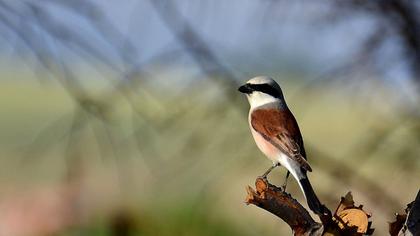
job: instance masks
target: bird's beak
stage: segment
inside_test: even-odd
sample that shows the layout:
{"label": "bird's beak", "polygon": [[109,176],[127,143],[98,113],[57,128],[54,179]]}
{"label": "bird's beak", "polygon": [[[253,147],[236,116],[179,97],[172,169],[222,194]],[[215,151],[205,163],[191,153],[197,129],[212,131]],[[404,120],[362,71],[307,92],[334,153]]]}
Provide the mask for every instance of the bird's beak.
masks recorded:
{"label": "bird's beak", "polygon": [[239,92],[247,94],[253,93],[251,92],[253,91],[252,88],[247,84],[240,86],[238,89]]}

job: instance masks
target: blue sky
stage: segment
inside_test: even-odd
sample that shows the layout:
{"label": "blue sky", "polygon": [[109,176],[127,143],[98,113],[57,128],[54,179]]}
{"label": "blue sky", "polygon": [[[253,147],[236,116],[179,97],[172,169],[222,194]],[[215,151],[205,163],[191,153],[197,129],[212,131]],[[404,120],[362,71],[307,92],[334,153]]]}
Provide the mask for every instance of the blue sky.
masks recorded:
{"label": "blue sky", "polygon": [[[339,11],[326,1],[296,1],[292,3],[285,1],[253,1],[249,0],[213,1],[179,1],[172,1],[185,20],[189,23],[222,62],[243,74],[251,74],[255,71],[307,73],[317,75],[353,60],[359,52],[361,44],[373,33],[377,26],[377,18],[362,12],[343,15],[345,11]],[[52,0],[32,1],[28,0],[20,2],[7,2],[23,15],[20,19],[10,12],[5,13],[10,19],[18,21],[18,27],[29,27],[26,34],[36,42],[36,46],[55,60],[64,60],[83,64],[93,59],[84,50],[65,40],[83,38],[100,58],[107,62],[105,66],[113,65],[119,68],[125,68],[119,52],[128,52],[135,64],[141,64],[158,55],[168,54],[165,63],[186,66],[194,63],[159,16],[150,1],[127,0],[122,3],[118,1],[92,1],[96,7],[90,9],[84,0]],[[3,58],[20,58],[15,55],[31,55],[31,51],[12,31],[0,23],[0,52]],[[59,31],[69,30],[64,38],[57,40],[43,32],[44,25],[33,21],[23,3],[30,3],[49,14],[48,22]],[[391,38],[380,49],[378,61],[394,57],[399,53],[399,41]],[[408,77],[404,63],[395,63],[395,66],[387,68],[387,72],[382,75],[391,81],[400,81]],[[91,14],[102,12],[107,20],[98,26],[80,16],[79,12],[85,12],[91,9]]]}

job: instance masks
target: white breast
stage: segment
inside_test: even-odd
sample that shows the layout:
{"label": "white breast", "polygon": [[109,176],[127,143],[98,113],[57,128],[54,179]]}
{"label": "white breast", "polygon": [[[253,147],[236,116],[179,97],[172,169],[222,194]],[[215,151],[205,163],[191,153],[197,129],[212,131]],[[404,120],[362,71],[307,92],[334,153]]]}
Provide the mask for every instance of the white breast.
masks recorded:
{"label": "white breast", "polygon": [[251,117],[249,114],[249,124],[252,135],[256,144],[262,153],[266,155],[266,157],[272,161],[274,163],[278,163],[278,157],[281,152],[274,146],[269,142],[260,134],[252,127],[251,121]]}

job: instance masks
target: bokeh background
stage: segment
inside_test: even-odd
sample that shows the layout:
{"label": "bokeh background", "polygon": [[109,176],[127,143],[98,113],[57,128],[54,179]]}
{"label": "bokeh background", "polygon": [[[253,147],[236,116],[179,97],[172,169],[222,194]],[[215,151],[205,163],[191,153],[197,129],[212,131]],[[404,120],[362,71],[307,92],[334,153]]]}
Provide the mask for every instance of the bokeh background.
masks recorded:
{"label": "bokeh background", "polygon": [[[245,186],[249,185],[272,164],[256,149],[247,125],[248,103],[236,90],[241,83],[256,75],[267,75],[276,79],[282,87],[288,103],[300,125],[313,171],[310,178],[321,200],[334,210],[342,196],[351,190],[356,201],[372,214],[376,235],[387,235],[387,223],[415,197],[420,185],[420,129],[419,116],[420,50],[420,3],[414,0],[387,0],[241,1],[172,1],[32,0],[10,1],[0,0],[0,236],[78,235],[290,235],[290,230],[284,222],[257,207],[244,205]],[[270,176],[270,182],[281,184],[286,172],[277,168]],[[288,186],[290,193],[303,203],[303,196],[292,178]]]}

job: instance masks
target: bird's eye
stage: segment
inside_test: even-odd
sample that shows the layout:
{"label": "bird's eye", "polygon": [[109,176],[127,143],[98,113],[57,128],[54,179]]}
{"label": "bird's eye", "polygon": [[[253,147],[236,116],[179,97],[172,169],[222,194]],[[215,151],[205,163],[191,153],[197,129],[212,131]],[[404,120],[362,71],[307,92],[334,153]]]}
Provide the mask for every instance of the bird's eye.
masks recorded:
{"label": "bird's eye", "polygon": [[242,93],[249,94],[253,92],[254,90],[251,86],[250,84],[246,84],[241,86],[238,88],[238,92],[239,91]]}

